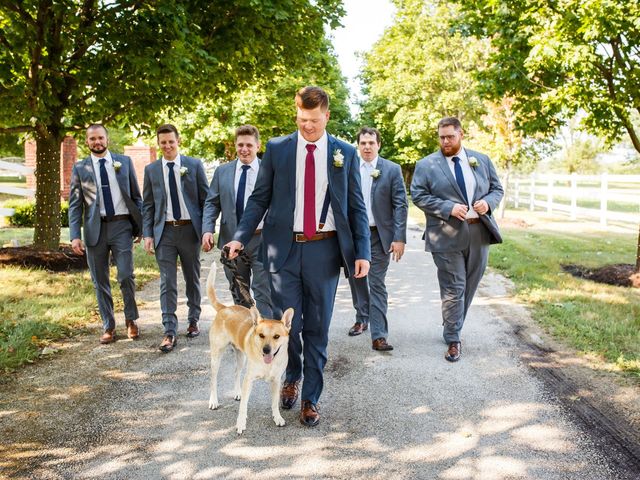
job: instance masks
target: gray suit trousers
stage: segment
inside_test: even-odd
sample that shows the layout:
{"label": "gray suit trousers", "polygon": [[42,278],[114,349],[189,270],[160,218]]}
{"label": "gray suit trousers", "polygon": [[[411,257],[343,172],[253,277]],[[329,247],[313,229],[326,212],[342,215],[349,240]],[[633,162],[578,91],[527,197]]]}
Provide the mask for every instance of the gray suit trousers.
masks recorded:
{"label": "gray suit trousers", "polygon": [[198,322],[201,312],[200,263],[200,241],[192,225],[175,226],[165,225],[161,239],[155,250],[155,255],[160,271],[160,301],[165,335],[177,335],[178,320],[176,314],[178,294],[177,287],[177,259],[180,258],[182,272],[185,279],[189,322]]}
{"label": "gray suit trousers", "polygon": [[357,279],[349,275],[349,283],[351,290],[353,305],[356,312],[356,323],[368,323],[372,340],[388,336],[388,322],[387,318],[388,302],[388,296],[385,283],[385,279],[390,261],[390,254],[384,251],[379,234],[375,230],[371,234],[371,263],[369,272],[367,277]]}
{"label": "gray suit trousers", "polygon": [[[250,259],[250,263],[247,267],[242,261],[237,262],[239,276],[251,287],[256,304],[256,306],[262,317],[266,318],[273,319],[273,308],[271,298],[271,289],[268,274],[264,269],[262,262],[257,259],[262,242],[262,238],[261,233],[253,236],[246,246],[244,250]],[[233,276],[230,270],[225,266],[224,268],[225,274],[231,286]],[[236,305],[241,304],[242,300],[233,289],[232,291],[233,300]]]}
{"label": "gray suit trousers", "polygon": [[431,252],[437,269],[442,304],[443,330],[444,341],[448,343],[460,341],[460,332],[463,326],[467,313],[484,272],[488,261],[490,238],[488,230],[480,223],[469,225],[470,244],[468,248],[461,251],[436,253]]}
{"label": "gray suit trousers", "polygon": [[113,256],[117,269],[117,279],[122,293],[124,304],[125,320],[136,320],[139,316],[135,298],[135,292],[132,227],[131,223],[127,218],[106,223],[101,223],[99,239],[95,246],[86,246],[87,261],[95,289],[98,302],[98,306],[105,330],[116,328],[110,282],[110,251]]}

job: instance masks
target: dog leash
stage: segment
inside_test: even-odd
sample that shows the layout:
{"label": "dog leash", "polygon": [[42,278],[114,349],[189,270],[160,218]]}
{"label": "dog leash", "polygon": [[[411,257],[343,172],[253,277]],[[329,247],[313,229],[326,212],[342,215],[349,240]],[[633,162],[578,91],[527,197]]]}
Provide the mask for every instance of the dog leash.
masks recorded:
{"label": "dog leash", "polygon": [[228,247],[224,247],[221,252],[221,256],[220,260],[223,265],[228,268],[232,275],[232,283],[231,288],[233,292],[237,294],[237,297],[242,299],[240,305],[249,308],[253,307],[255,303],[249,292],[249,285],[240,275],[238,269],[238,262],[240,261],[247,267],[251,266],[249,257],[244,250],[240,250],[237,257],[231,261],[228,257],[229,249]]}

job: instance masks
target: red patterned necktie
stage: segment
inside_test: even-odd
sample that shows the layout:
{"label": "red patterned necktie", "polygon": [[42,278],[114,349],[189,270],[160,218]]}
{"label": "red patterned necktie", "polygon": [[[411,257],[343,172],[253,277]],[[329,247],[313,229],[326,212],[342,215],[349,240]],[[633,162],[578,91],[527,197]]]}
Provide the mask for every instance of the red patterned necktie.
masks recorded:
{"label": "red patterned necktie", "polygon": [[316,210],[315,187],[315,164],[313,151],[317,148],[315,144],[307,144],[306,147],[307,153],[306,157],[304,181],[304,206],[303,229],[303,233],[307,239],[311,239],[316,234]]}

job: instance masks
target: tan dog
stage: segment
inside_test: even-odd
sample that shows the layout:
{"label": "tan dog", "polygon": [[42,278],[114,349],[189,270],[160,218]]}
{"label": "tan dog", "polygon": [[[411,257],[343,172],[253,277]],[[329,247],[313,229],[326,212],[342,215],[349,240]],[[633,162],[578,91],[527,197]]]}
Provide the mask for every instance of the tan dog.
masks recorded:
{"label": "tan dog", "polygon": [[[215,293],[214,284],[217,264],[213,262],[207,281],[207,293],[212,305],[216,311],[216,316],[213,321],[209,333],[211,352],[211,390],[209,404],[209,409],[217,409],[219,405],[217,391],[217,376],[221,358],[227,345],[232,344],[236,353],[236,366],[234,390],[234,398],[241,401],[236,424],[237,433],[241,433],[246,429],[247,405],[253,381],[258,378],[263,378],[271,383],[272,415],[276,426],[284,426],[285,422],[279,411],[280,393],[282,378],[288,362],[288,347],[289,333],[294,312],[292,308],[286,310],[281,321],[262,318],[255,306],[250,309],[238,305],[226,306],[219,302]],[[242,370],[246,360],[247,370],[240,390]]]}

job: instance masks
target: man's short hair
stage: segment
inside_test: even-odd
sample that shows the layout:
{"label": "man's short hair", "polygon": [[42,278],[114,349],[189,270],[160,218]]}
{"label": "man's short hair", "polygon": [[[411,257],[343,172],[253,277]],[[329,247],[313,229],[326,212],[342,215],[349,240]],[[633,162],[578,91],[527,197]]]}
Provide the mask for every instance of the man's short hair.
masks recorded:
{"label": "man's short hair", "polygon": [[255,126],[247,124],[247,125],[238,126],[235,132],[235,141],[240,136],[250,135],[254,137],[259,144],[260,140],[260,137],[258,129]]}
{"label": "man's short hair", "polygon": [[449,126],[453,126],[455,130],[460,131],[462,131],[462,126],[460,120],[455,117],[446,117],[442,119],[441,119],[438,124],[438,130],[441,128]]}
{"label": "man's short hair", "polygon": [[93,123],[89,125],[86,130],[87,132],[92,129],[95,129],[100,128],[104,130],[107,136],[108,136],[108,131],[104,125],[97,123]]}
{"label": "man's short hair", "polygon": [[315,86],[307,86],[302,88],[296,93],[295,100],[296,106],[301,109],[310,110],[320,107],[322,111],[327,111],[329,107],[329,96],[322,88]]}
{"label": "man's short hair", "polygon": [[357,139],[357,143],[359,144],[360,138],[361,136],[366,134],[373,135],[375,136],[378,144],[382,143],[381,142],[381,136],[379,130],[375,128],[371,127],[365,127],[367,126],[363,127],[358,131],[356,139]]}
{"label": "man's short hair", "polygon": [[175,133],[176,138],[178,138],[179,134],[177,129],[174,125],[170,124],[163,124],[156,130],[157,138],[160,134],[167,133]]}

